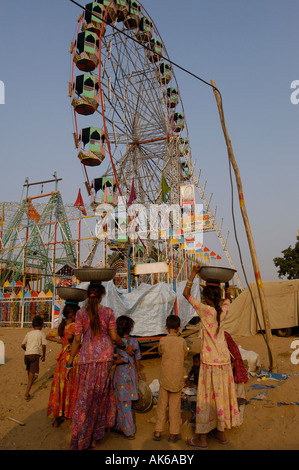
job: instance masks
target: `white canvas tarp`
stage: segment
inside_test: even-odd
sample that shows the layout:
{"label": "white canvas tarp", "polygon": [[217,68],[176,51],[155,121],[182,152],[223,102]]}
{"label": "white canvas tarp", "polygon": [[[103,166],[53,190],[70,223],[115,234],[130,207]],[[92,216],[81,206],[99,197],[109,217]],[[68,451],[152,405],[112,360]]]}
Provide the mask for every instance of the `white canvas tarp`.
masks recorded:
{"label": "white canvas tarp", "polygon": [[[299,308],[299,280],[291,280],[289,281],[281,281],[263,282],[263,288],[265,295],[271,329],[275,329],[288,328],[298,326]],[[254,305],[248,287],[232,302],[229,313],[226,319],[223,323],[224,328],[232,335],[248,336],[256,334],[259,330],[264,329],[264,324],[258,290],[255,281],[249,285],[254,301]],[[255,303],[261,327],[259,326],[254,307]]]}
{"label": "white canvas tarp", "polygon": [[[112,281],[108,282],[102,282],[106,289],[106,295],[103,300],[102,304],[113,309],[116,318],[122,315],[126,315],[132,318],[135,323],[132,335],[142,337],[149,337],[162,335],[166,334],[165,325],[167,316],[173,313],[174,304],[177,296],[178,314],[181,320],[181,331],[185,326],[197,314],[189,303],[182,295],[186,282],[177,283],[176,288],[176,292],[174,292],[172,284],[160,283],[154,285],[142,284],[137,288],[129,292],[121,289],[117,289]],[[200,299],[199,289],[199,285],[192,288],[192,294]],[[77,288],[87,289],[89,283],[80,283]],[[80,306],[84,306],[87,301],[80,303]]]}

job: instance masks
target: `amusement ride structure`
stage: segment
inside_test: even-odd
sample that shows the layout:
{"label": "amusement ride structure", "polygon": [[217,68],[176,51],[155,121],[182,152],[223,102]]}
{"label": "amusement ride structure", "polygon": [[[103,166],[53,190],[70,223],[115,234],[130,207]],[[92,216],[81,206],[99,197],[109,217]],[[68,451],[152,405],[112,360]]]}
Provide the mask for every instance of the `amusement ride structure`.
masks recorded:
{"label": "amusement ride structure", "polygon": [[[235,268],[221,231],[210,208],[210,204],[194,170],[184,109],[177,82],[163,41],[152,19],[141,4],[137,1],[99,0],[85,6],[83,14],[79,16],[75,40],[71,44],[72,64],[72,80],[68,87],[74,112],[75,131],[74,136],[79,158],[84,168],[87,189],[95,209],[103,203],[115,204],[119,197],[126,209],[133,203],[142,205],[148,212],[152,206],[175,205],[182,211],[184,206],[189,206],[189,227],[185,226],[180,214],[169,216],[170,224],[159,231],[158,216],[151,226],[144,229],[138,244],[143,252],[143,261],[157,260],[157,253],[161,253],[163,259],[169,261],[169,243],[175,248],[186,245],[189,239],[194,243],[187,252],[195,248],[195,254],[201,255],[201,243],[195,243],[194,232],[215,231],[231,267]],[[133,219],[120,220],[120,214],[115,214],[117,241],[121,240],[122,222],[127,229]],[[195,188],[199,193],[204,209],[198,214],[195,209]],[[110,247],[117,252],[124,249],[124,243],[110,243]],[[93,253],[100,242],[100,236],[94,239]],[[241,289],[242,284],[237,273],[236,280]],[[152,236],[156,227],[159,236]],[[163,245],[160,250],[159,237]]]}
{"label": "amusement ride structure", "polygon": [[[74,39],[71,43],[72,71],[68,90],[74,117],[74,140],[78,158],[83,170],[90,206],[85,209],[80,192],[75,207],[64,205],[58,187],[59,178],[38,183],[25,182],[26,196],[4,225],[4,210],[9,211],[10,203],[2,204],[2,222],[0,229],[1,288],[6,287],[7,298],[13,294],[24,298],[26,286],[31,296],[35,281],[35,293],[39,290],[51,300],[55,298],[56,274],[64,267],[73,268],[94,263],[97,250],[102,249],[103,265],[117,268],[119,276],[114,279],[118,285],[130,289],[136,282],[136,277],[130,277],[132,268],[139,264],[166,262],[169,268],[155,279],[151,273],[150,282],[184,280],[193,262],[208,264],[222,258],[203,245],[202,233],[215,231],[231,268],[236,270],[221,231],[222,223],[218,226],[216,217],[205,194],[205,186],[200,185],[200,175],[195,174],[185,113],[176,78],[163,41],[152,19],[141,4],[135,0],[98,0],[86,5],[79,17]],[[32,186],[55,183],[55,190],[35,196],[28,195]],[[239,288],[244,288],[236,271],[235,280]],[[48,203],[38,205],[38,199],[48,197]],[[142,217],[148,220],[151,214],[151,223],[141,223]],[[200,211],[196,199],[197,191],[200,198]],[[101,228],[95,233],[96,221]],[[84,236],[82,222],[88,232]],[[114,229],[108,231],[112,220]],[[14,290],[17,283],[20,290]]]}

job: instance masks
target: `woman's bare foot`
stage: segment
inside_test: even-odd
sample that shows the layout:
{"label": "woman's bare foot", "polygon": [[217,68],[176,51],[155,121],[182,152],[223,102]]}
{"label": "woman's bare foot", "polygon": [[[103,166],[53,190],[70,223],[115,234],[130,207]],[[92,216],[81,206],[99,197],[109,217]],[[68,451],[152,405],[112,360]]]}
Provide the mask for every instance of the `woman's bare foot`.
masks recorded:
{"label": "woman's bare foot", "polygon": [[64,418],[63,417],[59,417],[57,418],[56,418],[52,424],[53,427],[57,428],[61,425],[64,420]]}
{"label": "woman's bare foot", "polygon": [[198,437],[187,439],[187,444],[193,447],[200,449],[208,449],[207,440],[206,434],[199,434]]}
{"label": "woman's bare foot", "polygon": [[90,449],[93,450],[97,450],[95,449],[99,448],[100,444],[100,440],[96,441],[92,441],[91,446],[90,444]]}
{"label": "woman's bare foot", "polygon": [[216,429],[213,432],[212,430],[213,436],[216,440],[222,444],[228,444],[229,441],[228,440],[226,436],[224,431],[220,431]]}

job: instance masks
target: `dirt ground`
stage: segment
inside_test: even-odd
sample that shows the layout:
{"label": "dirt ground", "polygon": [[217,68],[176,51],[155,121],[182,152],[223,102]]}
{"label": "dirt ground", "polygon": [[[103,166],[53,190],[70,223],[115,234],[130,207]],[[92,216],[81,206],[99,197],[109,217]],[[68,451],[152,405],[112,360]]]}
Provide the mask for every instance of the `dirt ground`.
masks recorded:
{"label": "dirt ground", "polygon": [[[58,428],[52,428],[52,421],[46,416],[49,394],[57,355],[60,349],[59,344],[48,342],[46,360],[40,363],[40,371],[38,379],[32,387],[33,398],[28,402],[24,401],[24,396],[27,380],[21,344],[27,329],[0,328],[0,339],[5,343],[5,364],[0,366],[0,450],[69,450],[71,431],[70,422],[65,422]],[[285,338],[273,336],[274,349],[278,373],[290,375],[287,379],[281,381],[251,377],[245,385],[247,403],[245,407],[243,423],[240,427],[227,432],[230,443],[225,447],[214,440],[208,440],[210,450],[299,450],[298,424],[299,420],[299,365],[292,363],[291,356],[294,351],[291,346],[294,341],[299,339],[295,336]],[[174,444],[168,442],[168,433],[166,429],[161,441],[157,442],[152,440],[155,418],[155,405],[148,413],[136,413],[137,432],[135,440],[128,440],[124,436],[110,432],[103,438],[100,450],[106,451],[117,450],[188,451],[193,450],[185,443],[186,438],[194,436],[194,427],[190,424],[191,412],[182,410],[181,440]],[[234,337],[235,342],[244,349],[259,353],[263,369],[268,370],[269,366],[268,350],[261,334],[250,337]],[[141,365],[142,379],[149,384],[159,376],[160,357],[150,357],[142,360]],[[192,364],[192,355],[199,350],[198,332],[195,330],[188,340],[189,352],[185,365],[187,374]],[[262,389],[253,388],[257,385],[267,387]],[[25,425],[21,425],[10,419],[16,419]],[[295,349],[299,349],[299,343]]]}

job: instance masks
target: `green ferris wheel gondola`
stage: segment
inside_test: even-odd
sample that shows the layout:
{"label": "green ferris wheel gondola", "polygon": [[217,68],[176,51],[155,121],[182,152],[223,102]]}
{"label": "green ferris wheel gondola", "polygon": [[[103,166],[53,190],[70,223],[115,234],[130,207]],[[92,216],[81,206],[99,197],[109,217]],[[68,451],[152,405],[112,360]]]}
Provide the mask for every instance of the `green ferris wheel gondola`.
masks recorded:
{"label": "green ferris wheel gondola", "polygon": [[139,25],[139,30],[136,35],[136,38],[141,42],[148,42],[151,40],[153,32],[152,31],[152,24],[149,18],[145,17],[142,17],[140,22]]}
{"label": "green ferris wheel gondola", "polygon": [[158,76],[157,76],[159,83],[163,84],[167,84],[171,81],[172,77],[172,70],[171,65],[167,62],[162,62],[159,67]]}
{"label": "green ferris wheel gondola", "polygon": [[74,62],[80,71],[89,72],[93,71],[97,67],[99,63],[99,38],[97,34],[88,30],[79,33],[75,44],[76,51],[74,55]]}
{"label": "green ferris wheel gondola", "polygon": [[[118,13],[117,11],[116,0],[113,1],[109,0],[98,0],[97,3],[101,4],[105,10],[104,16],[105,15],[105,21],[110,24],[114,22],[117,18]],[[107,14],[106,12],[107,10]]]}
{"label": "green ferris wheel gondola", "polygon": [[129,10],[130,8],[128,0],[116,0],[117,17],[117,21],[120,22],[124,21],[127,17],[129,14]]}
{"label": "green ferris wheel gondola", "polygon": [[94,113],[97,109],[99,105],[99,86],[98,81],[95,77],[90,74],[84,74],[76,77],[73,86],[73,90],[75,93],[72,100],[72,105],[77,113],[83,115],[90,115]]}
{"label": "green ferris wheel gondola", "polygon": [[134,29],[138,27],[141,20],[141,10],[139,2],[136,0],[132,0],[134,1],[130,1],[130,7],[128,16],[124,19],[124,24],[127,28],[132,29]]}
{"label": "green ferris wheel gondola", "polygon": [[171,87],[167,89],[167,103],[170,108],[174,108],[177,106],[179,99],[179,93],[177,89],[173,87]]}
{"label": "green ferris wheel gondola", "polygon": [[184,118],[185,120],[184,114],[182,113],[175,113],[173,119],[174,123],[173,124],[173,131],[177,133],[181,132],[184,129],[185,125]]}
{"label": "green ferris wheel gondola", "polygon": [[147,54],[148,59],[153,63],[155,63],[159,61],[162,55],[162,42],[158,39],[154,38],[150,40],[149,45],[150,50]]}
{"label": "green ferris wheel gondola", "polygon": [[93,2],[85,5],[84,16],[85,23],[82,24],[82,31],[86,30],[97,33],[99,35],[104,35],[106,31],[106,23],[102,21],[104,16],[104,10],[103,5],[97,2]]}
{"label": "green ferris wheel gondola", "polygon": [[79,136],[79,150],[78,157],[83,165],[94,167],[92,166],[98,166],[102,163],[105,158],[105,149],[104,145],[105,141],[105,137],[102,129],[93,127],[87,127],[89,128],[82,129]]}

